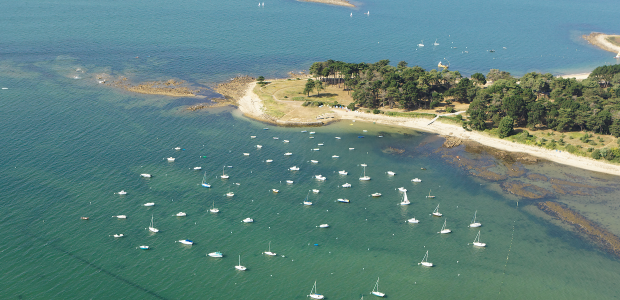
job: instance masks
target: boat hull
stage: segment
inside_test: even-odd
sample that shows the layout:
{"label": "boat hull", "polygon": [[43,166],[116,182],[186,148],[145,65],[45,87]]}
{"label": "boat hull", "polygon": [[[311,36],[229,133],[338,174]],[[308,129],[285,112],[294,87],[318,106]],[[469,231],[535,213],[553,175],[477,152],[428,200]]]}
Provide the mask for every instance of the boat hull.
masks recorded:
{"label": "boat hull", "polygon": [[486,243],[474,242],[473,245],[479,247],[486,247]]}
{"label": "boat hull", "polygon": [[322,299],[326,298],[322,295],[318,294],[311,294],[307,296],[310,297],[312,299]]}
{"label": "boat hull", "polygon": [[370,293],[372,294],[379,297],[385,297],[385,294],[380,292],[379,292],[374,291]]}
{"label": "boat hull", "polygon": [[423,266],[429,267],[433,267],[433,264],[429,262],[421,262],[420,264]]}
{"label": "boat hull", "polygon": [[481,227],[481,223],[472,223],[468,226],[472,228]]}

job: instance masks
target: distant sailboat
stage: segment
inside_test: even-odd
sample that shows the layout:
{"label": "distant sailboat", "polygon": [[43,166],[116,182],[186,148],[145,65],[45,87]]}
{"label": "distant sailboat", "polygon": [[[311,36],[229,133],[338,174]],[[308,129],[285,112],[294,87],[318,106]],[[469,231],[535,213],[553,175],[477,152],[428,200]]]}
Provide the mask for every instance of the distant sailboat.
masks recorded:
{"label": "distant sailboat", "polygon": [[230,176],[225,174],[225,169],[224,171],[225,167],[224,165],[223,168],[223,175],[220,177],[223,179],[228,179],[229,177]]}
{"label": "distant sailboat", "polygon": [[486,243],[481,243],[480,240],[480,231],[479,231],[473,243],[474,246],[481,247],[486,247]]}
{"label": "distant sailboat", "polygon": [[476,209],[474,216],[470,225],[468,226],[473,228],[477,227],[480,227],[481,225],[481,223],[477,222],[476,221],[477,210]]}
{"label": "distant sailboat", "polygon": [[431,195],[431,191],[429,188],[429,195],[425,197],[428,198],[435,198],[434,194],[432,197]]}
{"label": "distant sailboat", "polygon": [[428,262],[428,251],[427,251],[423,259],[420,263],[417,264],[420,265],[420,264],[427,267],[431,267],[434,265],[430,262]]}
{"label": "distant sailboat", "polygon": [[323,299],[325,298],[324,295],[318,294],[317,291],[316,284],[316,280],[314,284],[314,285],[309,295],[307,296],[313,299]]}
{"label": "distant sailboat", "polygon": [[440,44],[438,43],[437,42],[437,38],[436,40],[433,44],[434,46],[438,46]]}
{"label": "distant sailboat", "polygon": [[265,255],[274,256],[278,255],[277,254],[273,252],[270,251],[270,242],[269,243],[269,248],[268,248],[269,250],[266,252],[264,252]]}
{"label": "distant sailboat", "polygon": [[618,54],[613,58],[620,59],[620,52],[618,52]]}
{"label": "distant sailboat", "polygon": [[352,17],[352,11],[350,14],[350,17]]}
{"label": "distant sailboat", "polygon": [[210,188],[210,184],[206,183],[206,171],[205,171],[201,185],[204,187],[209,188]]}
{"label": "distant sailboat", "polygon": [[235,269],[242,271],[246,271],[247,269],[246,267],[241,265],[240,260],[240,254],[239,256],[239,263],[236,267],[235,265]]}
{"label": "distant sailboat", "polygon": [[153,216],[152,214],[152,219],[149,227],[149,231],[154,232],[152,233],[156,233],[160,231],[158,229],[154,227],[154,223]]}
{"label": "distant sailboat", "polygon": [[214,207],[214,200],[213,203],[212,209],[210,209],[210,212],[213,213],[219,213],[219,209]]}
{"label": "distant sailboat", "polygon": [[420,47],[424,47],[423,40],[422,40],[420,44],[417,45]]}
{"label": "distant sailboat", "polygon": [[364,168],[363,175],[363,176],[358,179],[361,181],[368,181],[372,179],[370,177],[365,175],[365,169],[366,165],[363,165],[363,170]]}
{"label": "distant sailboat", "polygon": [[409,205],[410,203],[410,201],[408,199],[406,191],[405,190],[402,202],[401,201],[400,205]]}
{"label": "distant sailboat", "polygon": [[380,293],[378,289],[379,277],[372,292],[370,293],[372,294],[379,297],[384,297],[385,295],[385,294],[381,292]]}
{"label": "distant sailboat", "polygon": [[303,204],[307,206],[311,206],[313,204],[312,202],[308,200],[308,198],[310,191],[308,191],[308,193],[304,201],[303,200]]}
{"label": "distant sailboat", "polygon": [[439,205],[439,203],[436,208],[433,212],[432,215],[437,217],[441,217],[443,215],[438,211]]}
{"label": "distant sailboat", "polygon": [[367,13],[363,13],[366,14],[368,17],[369,15],[369,10]]}
{"label": "distant sailboat", "polygon": [[444,222],[444,223],[440,232],[438,233],[445,234],[451,233],[451,230],[446,228],[447,218]]}

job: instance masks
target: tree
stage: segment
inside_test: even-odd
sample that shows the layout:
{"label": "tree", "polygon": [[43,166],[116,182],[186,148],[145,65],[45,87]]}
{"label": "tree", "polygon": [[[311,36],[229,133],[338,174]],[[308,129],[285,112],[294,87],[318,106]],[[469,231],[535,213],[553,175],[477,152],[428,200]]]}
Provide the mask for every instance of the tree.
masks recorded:
{"label": "tree", "polygon": [[513,129],[514,119],[509,116],[505,116],[507,117],[502,118],[499,124],[499,136],[500,138],[504,138],[508,136],[512,133]]}
{"label": "tree", "polygon": [[471,78],[475,80],[480,84],[482,85],[486,84],[486,80],[485,76],[481,73],[476,73],[472,75]]}
{"label": "tree", "polygon": [[314,83],[314,90],[315,88],[317,92],[317,96],[321,95],[320,94],[320,91],[325,89],[324,88],[322,82],[319,80],[315,80]]}
{"label": "tree", "polygon": [[501,71],[497,69],[491,69],[489,73],[487,74],[486,78],[488,81],[492,81],[494,82],[500,79],[511,79],[512,77],[509,72]]}
{"label": "tree", "polygon": [[305,85],[304,91],[303,92],[308,95],[309,98],[309,94],[314,88],[314,84],[315,84],[313,80],[312,79],[308,79]]}
{"label": "tree", "polygon": [[259,76],[257,79],[258,82],[260,83],[264,82],[265,79],[264,76]]}

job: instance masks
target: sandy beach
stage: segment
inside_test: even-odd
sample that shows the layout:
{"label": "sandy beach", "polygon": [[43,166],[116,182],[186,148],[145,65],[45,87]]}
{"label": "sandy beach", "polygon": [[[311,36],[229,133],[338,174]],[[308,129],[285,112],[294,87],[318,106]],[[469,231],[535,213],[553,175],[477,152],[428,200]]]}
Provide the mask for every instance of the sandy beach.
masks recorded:
{"label": "sandy beach", "polygon": [[[350,111],[343,109],[332,109],[338,118],[344,120],[356,120],[381,124],[404,127],[427,132],[434,133],[444,136],[451,136],[465,140],[471,140],[487,146],[505,151],[526,153],[553,162],[587,170],[620,176],[620,166],[611,164],[605,162],[571,154],[565,151],[550,150],[539,147],[516,143],[489,136],[481,132],[473,131],[468,131],[459,126],[438,121],[432,122],[428,119],[420,118],[393,117],[380,114],[365,113],[360,111]],[[245,94],[239,101],[239,110],[249,117],[257,119],[264,119],[262,100],[253,91],[254,87],[257,83],[250,83]]]}
{"label": "sandy beach", "polygon": [[596,46],[604,50],[615,53],[620,53],[620,46],[612,43],[607,38],[614,37],[620,37],[620,35],[610,35],[597,32],[592,32],[591,34],[582,36],[585,39],[591,44]]}

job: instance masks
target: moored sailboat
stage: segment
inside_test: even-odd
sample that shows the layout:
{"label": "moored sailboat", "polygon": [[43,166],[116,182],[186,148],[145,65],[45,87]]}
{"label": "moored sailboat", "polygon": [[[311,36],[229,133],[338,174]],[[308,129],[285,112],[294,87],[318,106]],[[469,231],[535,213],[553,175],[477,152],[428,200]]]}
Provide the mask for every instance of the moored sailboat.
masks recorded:
{"label": "moored sailboat", "polygon": [[379,292],[378,287],[379,281],[379,277],[372,292],[370,293],[372,294],[379,297],[385,297],[385,293]]}
{"label": "moored sailboat", "polygon": [[403,200],[401,201],[400,205],[409,205],[410,203],[410,201],[408,199],[406,191],[405,191],[403,196]]}
{"label": "moored sailboat", "polygon": [[481,225],[481,223],[477,222],[476,221],[477,210],[476,210],[473,218],[472,221],[469,226],[469,227],[473,228],[482,226]]}
{"label": "moored sailboat", "polygon": [[473,242],[473,245],[479,247],[486,247],[486,243],[481,243],[480,240],[480,231],[479,231],[476,237]]}
{"label": "moored sailboat", "polygon": [[316,280],[314,284],[314,285],[309,295],[307,296],[313,299],[323,299],[325,298],[324,295],[320,294],[317,293],[316,282]]}
{"label": "moored sailboat", "polygon": [[434,265],[430,262],[428,262],[428,251],[427,251],[423,259],[419,264],[418,262],[418,265],[422,265],[427,267],[431,267]]}

